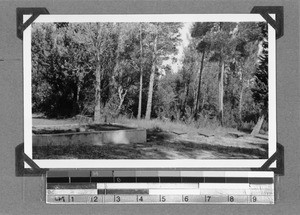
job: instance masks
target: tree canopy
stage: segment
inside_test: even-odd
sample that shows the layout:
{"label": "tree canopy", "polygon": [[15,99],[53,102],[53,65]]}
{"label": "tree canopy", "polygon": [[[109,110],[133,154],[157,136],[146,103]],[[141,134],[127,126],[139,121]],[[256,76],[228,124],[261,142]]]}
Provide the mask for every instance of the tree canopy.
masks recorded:
{"label": "tree canopy", "polygon": [[[48,117],[63,118],[72,117],[78,114],[92,116],[96,123],[108,117],[116,117],[123,115],[130,117],[138,117],[138,111],[141,118],[156,118],[181,121],[187,123],[193,123],[197,126],[219,123],[223,126],[251,129],[261,115],[267,116],[268,104],[268,42],[267,27],[266,23],[254,22],[199,22],[191,24],[189,43],[184,49],[180,59],[176,57],[182,38],[180,31],[184,23],[87,23],[61,23],[35,23],[32,27],[32,111],[44,114]],[[178,64],[178,72],[174,72],[171,67]],[[168,59],[173,65],[164,64]]]}

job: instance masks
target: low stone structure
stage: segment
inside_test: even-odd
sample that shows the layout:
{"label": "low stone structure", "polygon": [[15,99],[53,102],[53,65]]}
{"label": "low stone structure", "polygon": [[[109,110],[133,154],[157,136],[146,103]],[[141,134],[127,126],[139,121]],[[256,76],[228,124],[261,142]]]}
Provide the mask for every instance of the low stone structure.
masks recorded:
{"label": "low stone structure", "polygon": [[101,131],[84,131],[64,133],[52,134],[33,134],[32,140],[33,142],[33,146],[39,146],[62,145],[82,144],[93,145],[116,144],[144,143],[145,143],[147,134],[145,129],[137,128],[130,128],[126,129],[114,130],[116,129]]}

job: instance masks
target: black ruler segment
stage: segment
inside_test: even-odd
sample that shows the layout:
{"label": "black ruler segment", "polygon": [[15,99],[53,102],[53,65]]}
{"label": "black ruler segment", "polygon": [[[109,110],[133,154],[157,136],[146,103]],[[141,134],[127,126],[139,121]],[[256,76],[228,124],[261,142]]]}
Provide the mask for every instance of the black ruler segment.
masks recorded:
{"label": "black ruler segment", "polygon": [[181,183],[181,177],[160,177],[160,183]]}
{"label": "black ruler segment", "polygon": [[244,178],[232,177],[228,177],[230,178],[225,178],[225,183],[249,183],[249,179],[248,178]]}
{"label": "black ruler segment", "polygon": [[69,177],[48,177],[47,179],[47,183],[69,183],[69,179],[70,181]]}
{"label": "black ruler segment", "polygon": [[158,183],[160,182],[159,177],[137,177],[137,183]]}
{"label": "black ruler segment", "polygon": [[114,177],[114,182],[117,183],[135,183],[136,181],[136,177]]}
{"label": "black ruler segment", "polygon": [[114,182],[114,178],[112,177],[91,177],[91,182],[106,183],[113,183]]}
{"label": "black ruler segment", "polygon": [[204,183],[204,177],[182,177],[181,180],[182,183]]}
{"label": "black ruler segment", "polygon": [[79,183],[82,182],[80,183],[87,182],[91,182],[91,178],[89,177],[71,177],[70,180],[71,183]]}
{"label": "black ruler segment", "polygon": [[207,183],[225,183],[225,177],[205,177],[204,182]]}

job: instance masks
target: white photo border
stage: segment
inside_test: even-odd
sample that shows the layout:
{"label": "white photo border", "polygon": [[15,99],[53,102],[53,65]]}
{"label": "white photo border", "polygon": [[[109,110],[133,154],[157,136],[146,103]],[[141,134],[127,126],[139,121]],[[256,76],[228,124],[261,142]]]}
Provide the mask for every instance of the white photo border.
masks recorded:
{"label": "white photo border", "polygon": [[[23,31],[23,69],[24,115],[24,153],[36,163],[41,168],[57,168],[65,169],[74,168],[89,169],[93,168],[104,169],[128,169],[132,168],[151,169],[163,169],[178,168],[182,169],[225,168],[260,168],[268,159],[207,159],[196,160],[192,159],[170,160],[138,160],[120,159],[116,160],[80,159],[76,160],[60,159],[33,159],[32,150],[32,106],[31,83],[31,24]],[[33,23],[66,22],[159,22],[267,22],[260,14],[150,14],[120,15],[50,15],[40,15]],[[268,71],[269,89],[269,120],[268,124],[269,128],[268,158],[270,158],[276,151],[277,140],[276,127],[276,30],[268,23],[269,72]],[[31,15],[23,15],[24,23]],[[275,14],[270,14],[271,18],[275,19]],[[276,161],[270,167],[276,167]]]}

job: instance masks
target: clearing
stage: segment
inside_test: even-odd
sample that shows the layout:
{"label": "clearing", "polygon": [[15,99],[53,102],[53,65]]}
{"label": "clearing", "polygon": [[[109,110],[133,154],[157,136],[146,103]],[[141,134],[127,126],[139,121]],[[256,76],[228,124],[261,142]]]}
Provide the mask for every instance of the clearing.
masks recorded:
{"label": "clearing", "polygon": [[[165,122],[157,120],[152,120],[148,121],[144,120],[124,119],[116,120],[116,124],[120,124],[120,128],[124,125],[139,127],[147,129],[147,142],[143,143],[115,144],[111,143],[99,146],[95,145],[82,145],[78,144],[62,146],[33,146],[33,155],[34,159],[266,159],[268,156],[268,140],[265,138],[254,137],[246,133],[237,131],[233,129],[221,128],[197,128],[180,123],[169,122]],[[42,117],[33,117],[33,125],[37,130],[41,130],[45,127],[56,125],[69,125],[72,131],[72,126],[80,124],[78,121],[70,119],[46,119]]]}

